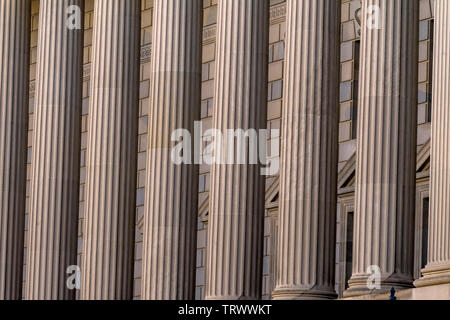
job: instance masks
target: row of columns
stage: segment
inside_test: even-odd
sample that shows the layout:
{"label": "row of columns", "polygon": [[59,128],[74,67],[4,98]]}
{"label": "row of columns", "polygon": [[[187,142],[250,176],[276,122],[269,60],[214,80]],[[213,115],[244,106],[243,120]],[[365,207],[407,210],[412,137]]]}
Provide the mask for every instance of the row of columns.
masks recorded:
{"label": "row of columns", "polygon": [[[334,0],[287,0],[287,15],[282,154],[280,180],[280,224],[274,299],[335,298],[334,286],[339,60],[339,26],[340,4]],[[347,296],[367,293],[368,266],[378,265],[382,273],[382,289],[412,287],[412,222],[414,218],[418,17],[418,1],[363,0],[363,13],[358,150],[353,274]],[[140,38],[140,0],[95,0],[95,7],[89,126],[81,299],[128,299],[132,297]],[[198,166],[171,162],[171,133],[178,128],[194,132],[194,121],[200,120],[201,22],[202,1],[155,0],[150,118],[149,124],[147,189],[145,210],[142,289],[144,299],[194,299]],[[32,167],[32,175],[25,296],[29,299],[71,299],[74,293],[66,288],[66,268],[76,262],[81,101],[81,80],[83,31],[66,28],[67,7],[73,4],[83,8],[84,0],[41,0]],[[0,299],[19,299],[22,279],[27,126],[30,0],[3,0],[0,6]],[[212,166],[206,296],[210,299],[260,299],[264,204],[264,180],[258,165],[216,165]],[[265,129],[268,31],[268,0],[219,0],[218,9],[214,127],[220,129]],[[449,60],[448,62],[450,4],[445,0],[435,0],[435,80],[433,114],[429,264],[417,286],[449,282],[450,266],[449,236],[450,220],[447,119]],[[380,6],[381,29],[367,28],[367,7],[373,5]]]}

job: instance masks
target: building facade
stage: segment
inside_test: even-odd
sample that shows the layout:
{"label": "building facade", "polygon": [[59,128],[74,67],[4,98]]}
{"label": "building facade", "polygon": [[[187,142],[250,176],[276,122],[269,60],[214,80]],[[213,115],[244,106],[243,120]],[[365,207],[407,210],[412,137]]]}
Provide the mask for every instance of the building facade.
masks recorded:
{"label": "building facade", "polygon": [[[450,95],[449,27],[450,3],[446,0],[109,0],[0,0],[0,299],[385,299],[393,286],[401,299],[450,299],[450,192],[448,106]],[[280,163],[280,169],[263,176],[261,164],[174,163],[172,133],[180,129],[193,134],[201,123],[201,136],[212,130],[270,130],[266,139],[270,163]],[[201,147],[192,143],[192,153]]]}

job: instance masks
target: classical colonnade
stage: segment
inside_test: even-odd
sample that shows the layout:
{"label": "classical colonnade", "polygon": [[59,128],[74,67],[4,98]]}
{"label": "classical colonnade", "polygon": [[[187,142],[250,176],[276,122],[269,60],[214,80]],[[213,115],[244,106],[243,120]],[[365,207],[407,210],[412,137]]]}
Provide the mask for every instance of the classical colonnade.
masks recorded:
{"label": "classical colonnade", "polygon": [[[279,222],[275,299],[310,298],[335,298],[334,282],[339,74],[339,0],[288,0],[287,15]],[[418,16],[418,0],[363,0],[360,76],[353,275],[346,296],[365,294],[368,266],[379,265],[383,274],[382,287],[412,288],[415,179]],[[81,299],[131,299],[132,293],[137,144],[141,0],[95,0],[84,230]],[[198,168],[194,165],[176,165],[170,160],[170,133],[179,128],[193,132],[194,122],[200,119],[201,73],[201,24],[202,0],[154,0],[151,97],[144,232],[142,299],[190,299],[194,298]],[[66,287],[66,267],[76,264],[81,112],[83,30],[66,28],[67,6],[76,5],[83,9],[84,0],[40,0],[40,7],[31,188],[25,295],[26,299],[72,299],[75,294]],[[23,260],[29,65],[30,0],[0,0],[0,300],[21,298]],[[260,299],[261,289],[264,196],[264,180],[258,165],[218,165],[212,165],[207,262],[206,299]],[[265,129],[269,0],[219,0],[218,13],[214,128],[221,129]],[[432,150],[429,262],[416,286],[450,282],[450,138],[448,105],[450,98],[450,23],[450,3],[446,0],[435,0],[435,57]],[[365,28],[367,5],[380,5],[382,29]]]}

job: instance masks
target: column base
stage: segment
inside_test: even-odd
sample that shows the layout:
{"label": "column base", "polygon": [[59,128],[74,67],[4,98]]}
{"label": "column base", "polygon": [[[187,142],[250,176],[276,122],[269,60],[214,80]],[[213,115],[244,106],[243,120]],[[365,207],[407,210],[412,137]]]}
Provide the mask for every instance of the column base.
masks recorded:
{"label": "column base", "polygon": [[422,271],[423,276],[419,279],[414,282],[414,284],[417,288],[422,287],[432,286],[446,284],[450,284],[450,262],[446,262],[442,263],[436,263],[428,264]]}
{"label": "column base", "polygon": [[349,281],[349,288],[344,293],[344,298],[350,298],[354,297],[371,295],[384,294],[390,293],[393,286],[396,291],[404,290],[414,288],[413,279],[408,277],[404,277],[397,275],[391,275],[387,277],[381,277],[380,288],[376,289],[370,289],[367,282],[371,283],[373,282],[368,279],[374,275],[362,274],[364,275],[354,275]]}
{"label": "column base", "polygon": [[333,300],[338,298],[336,292],[332,289],[320,289],[312,288],[314,289],[294,288],[277,288],[272,294],[272,299],[275,300]]}

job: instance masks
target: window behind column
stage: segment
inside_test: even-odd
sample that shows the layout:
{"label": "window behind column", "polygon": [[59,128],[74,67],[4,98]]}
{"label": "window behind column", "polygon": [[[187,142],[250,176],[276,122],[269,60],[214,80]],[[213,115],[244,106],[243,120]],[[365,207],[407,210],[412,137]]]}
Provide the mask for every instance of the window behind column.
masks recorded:
{"label": "window behind column", "polygon": [[361,7],[361,0],[341,0],[341,33],[340,56],[340,89],[339,102],[340,106],[339,129],[339,171],[343,168],[355,152],[356,148],[357,128],[357,118],[359,83],[358,85],[359,71],[359,64],[360,56],[359,51],[360,43],[361,21],[360,17]]}
{"label": "window behind column", "polygon": [[354,221],[353,216],[354,218],[354,214],[353,212],[349,212],[348,214],[347,212],[347,221],[346,230],[347,228],[346,237],[346,245],[345,268],[345,289],[348,289],[348,282],[350,279],[352,275],[353,250],[353,239]]}
{"label": "window behind column", "polygon": [[428,260],[428,228],[429,210],[430,198],[424,198],[422,206],[423,206],[422,211],[422,226],[421,230],[422,234],[422,239],[421,244],[422,242],[421,259],[421,269],[425,268],[426,265]]}
{"label": "window behind column", "polygon": [[433,42],[434,34],[434,20],[432,19],[420,20],[419,31],[419,54],[418,77],[418,125],[420,126],[431,122],[432,93],[433,87],[432,74],[433,76],[433,56],[434,46]]}

